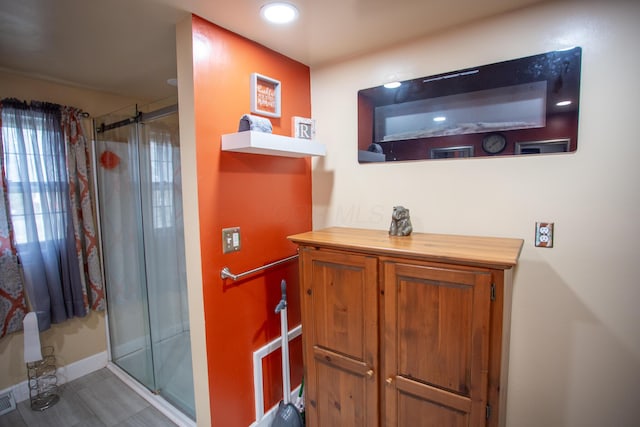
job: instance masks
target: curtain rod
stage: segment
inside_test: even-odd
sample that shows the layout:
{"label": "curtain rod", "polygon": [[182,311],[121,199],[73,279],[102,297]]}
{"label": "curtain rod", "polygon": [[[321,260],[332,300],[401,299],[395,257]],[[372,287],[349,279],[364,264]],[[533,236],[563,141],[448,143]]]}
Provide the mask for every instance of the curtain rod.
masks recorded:
{"label": "curtain rod", "polygon": [[26,100],[22,101],[16,98],[4,98],[0,100],[0,104],[3,103],[13,104],[16,103],[26,106],[30,107],[34,103],[52,106],[56,108],[61,108],[65,107],[72,108],[76,109],[81,117],[86,118],[91,118],[90,114],[79,108],[71,106],[67,106],[60,104],[47,101],[42,101],[32,100],[28,102]]}

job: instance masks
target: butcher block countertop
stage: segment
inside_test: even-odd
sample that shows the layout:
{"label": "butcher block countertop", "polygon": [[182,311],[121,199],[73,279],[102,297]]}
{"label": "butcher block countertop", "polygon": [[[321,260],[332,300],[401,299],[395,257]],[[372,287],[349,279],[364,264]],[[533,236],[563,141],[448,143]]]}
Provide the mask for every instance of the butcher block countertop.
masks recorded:
{"label": "butcher block countertop", "polygon": [[509,269],[516,265],[523,245],[523,240],[514,238],[485,237],[421,233],[413,233],[408,236],[390,236],[386,230],[377,230],[337,227],[329,228],[288,236],[289,240],[299,245],[306,246],[329,248],[337,248],[350,251],[388,256],[392,256],[456,264],[474,265],[491,268]]}

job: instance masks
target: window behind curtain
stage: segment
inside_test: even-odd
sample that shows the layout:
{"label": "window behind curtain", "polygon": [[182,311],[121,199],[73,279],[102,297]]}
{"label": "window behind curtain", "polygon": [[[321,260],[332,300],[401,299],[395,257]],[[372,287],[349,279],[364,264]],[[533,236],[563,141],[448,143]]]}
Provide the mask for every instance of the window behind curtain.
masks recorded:
{"label": "window behind curtain", "polygon": [[[23,245],[33,241],[44,241],[64,238],[65,230],[60,227],[51,227],[50,223],[64,225],[63,199],[68,195],[63,193],[68,190],[67,182],[60,182],[60,176],[48,170],[61,163],[60,152],[53,152],[44,148],[42,143],[45,139],[60,138],[50,129],[45,129],[44,119],[35,115],[31,117],[33,128],[16,128],[17,123],[4,119],[2,131],[5,145],[4,158],[12,224],[14,228],[16,244]],[[33,204],[32,208],[24,203],[23,188],[29,188]],[[25,140],[25,156],[20,156],[20,151],[17,146],[19,132]],[[46,211],[44,207],[49,202],[48,213],[57,217],[50,221],[45,220]],[[37,235],[27,225],[30,220],[32,216],[36,225]],[[54,197],[47,198],[42,194],[42,190],[54,193]],[[21,168],[27,168],[28,174],[20,173]],[[20,178],[28,175],[27,181]]]}

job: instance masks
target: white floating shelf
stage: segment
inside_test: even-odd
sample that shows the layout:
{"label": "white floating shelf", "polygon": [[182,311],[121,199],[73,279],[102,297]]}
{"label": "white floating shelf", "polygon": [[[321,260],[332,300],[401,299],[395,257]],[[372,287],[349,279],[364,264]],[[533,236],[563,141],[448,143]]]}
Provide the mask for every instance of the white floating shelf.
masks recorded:
{"label": "white floating shelf", "polygon": [[228,151],[277,156],[292,157],[326,156],[326,147],[322,144],[312,140],[288,137],[270,133],[249,131],[235,133],[222,135],[222,151]]}

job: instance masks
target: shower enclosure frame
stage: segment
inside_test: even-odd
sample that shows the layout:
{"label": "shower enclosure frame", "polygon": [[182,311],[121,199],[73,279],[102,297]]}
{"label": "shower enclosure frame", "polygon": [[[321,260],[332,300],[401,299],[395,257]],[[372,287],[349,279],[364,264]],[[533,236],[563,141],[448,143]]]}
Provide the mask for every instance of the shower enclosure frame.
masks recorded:
{"label": "shower enclosure frame", "polygon": [[[146,308],[143,315],[146,331],[144,347],[151,349],[151,367],[153,378],[151,383],[132,374],[131,369],[126,369],[119,363],[115,348],[118,344],[113,341],[112,311],[109,306],[109,299],[107,305],[106,323],[109,369],[113,371],[124,381],[176,423],[180,425],[190,426],[195,425],[195,404],[192,398],[190,407],[180,404],[176,405],[175,401],[164,396],[159,386],[157,359],[159,356],[154,354],[154,348],[157,344],[154,340],[154,334],[160,335],[160,332],[153,332],[152,309],[149,302],[149,268],[146,251],[144,215],[142,207],[140,213],[136,218],[138,231],[137,240],[137,248],[141,248],[142,264],[142,301]],[[100,242],[102,263],[106,285],[107,298],[109,295],[109,275],[107,271],[109,263],[105,247],[104,229],[102,184],[99,177],[99,161],[100,143],[106,143],[105,132],[125,126],[134,126],[136,139],[133,151],[140,157],[143,143],[142,138],[144,132],[139,128],[145,123],[150,123],[173,114],[177,115],[177,104],[173,103],[148,112],[140,111],[136,105],[134,114],[124,119],[109,123],[97,123],[98,119],[94,120],[93,156],[94,172],[94,184],[98,193],[96,196],[98,228]],[[126,160],[137,164],[138,179],[142,180],[141,159],[131,157]],[[138,194],[133,195],[142,203],[143,184],[139,182],[132,186],[137,188]],[[190,389],[193,394],[193,370],[189,366]],[[189,349],[188,356],[188,362],[191,367],[191,354]],[[130,138],[126,143],[127,150],[132,143]],[[186,299],[186,277],[183,291]],[[181,332],[189,336],[190,330]],[[111,116],[116,113],[112,113],[103,117]],[[185,238],[182,234],[182,245]],[[187,328],[189,328],[187,312]],[[175,138],[179,138],[176,132]],[[181,263],[184,264],[184,256]]]}

